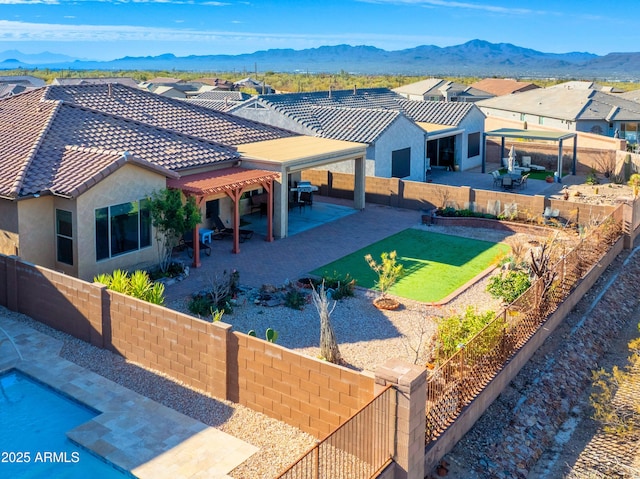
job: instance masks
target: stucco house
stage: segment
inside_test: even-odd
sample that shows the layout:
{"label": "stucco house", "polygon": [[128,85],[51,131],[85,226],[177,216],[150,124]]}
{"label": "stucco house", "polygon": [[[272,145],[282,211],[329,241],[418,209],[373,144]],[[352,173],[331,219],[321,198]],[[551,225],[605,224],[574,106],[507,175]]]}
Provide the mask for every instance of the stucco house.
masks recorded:
{"label": "stucco house", "polygon": [[[0,100],[0,236],[0,253],[18,255],[27,261],[90,280],[95,274],[157,262],[158,254],[150,221],[148,199],[153,192],[170,186],[195,197],[204,217],[202,227],[211,227],[211,215],[220,215],[231,227],[239,228],[239,202],[243,194],[264,190],[270,199],[268,241],[273,239],[272,230],[279,236],[286,236],[286,195],[282,198],[281,179],[297,168],[306,168],[308,160],[332,162],[364,157],[364,145],[303,137],[287,131],[120,85],[47,86]],[[355,207],[365,207],[363,188]],[[239,252],[238,238],[235,234],[232,251]],[[197,248],[193,263],[198,267],[199,257]],[[268,153],[275,146],[277,153]]]}
{"label": "stucco house", "polygon": [[606,93],[590,88],[556,87],[537,89],[516,94],[501,96],[479,102],[478,107],[489,117],[502,118],[526,122],[529,128],[535,129],[537,124],[563,131],[586,132],[625,139],[632,144],[638,142],[638,130],[640,126],[640,104],[614,94]]}
{"label": "stucco house", "polygon": [[431,78],[398,87],[393,89],[393,91],[410,100],[419,101],[467,102],[473,102],[493,97],[494,95],[473,86],[468,86],[452,81],[435,78]]}
{"label": "stucco house", "polygon": [[[232,108],[229,112],[239,116],[270,124],[303,134],[358,142],[367,144],[367,176],[396,177],[425,182],[426,172],[431,167],[466,169],[481,164],[481,137],[484,130],[484,115],[471,103],[411,101],[386,88],[348,90],[272,95],[261,95]],[[346,164],[331,168],[335,171],[350,172]]]}

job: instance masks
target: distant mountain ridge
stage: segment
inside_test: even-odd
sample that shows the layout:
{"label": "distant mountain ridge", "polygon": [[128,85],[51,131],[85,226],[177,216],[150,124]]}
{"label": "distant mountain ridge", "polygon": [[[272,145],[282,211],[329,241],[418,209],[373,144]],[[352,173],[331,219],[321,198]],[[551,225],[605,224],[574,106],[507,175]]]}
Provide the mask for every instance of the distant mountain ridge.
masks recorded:
{"label": "distant mountain ridge", "polygon": [[177,57],[170,53],[156,56],[138,57],[125,57],[110,61],[92,61],[67,58],[51,60],[56,54],[24,55],[16,51],[0,52],[0,69],[17,68],[40,68],[90,70],[166,70],[195,71],[227,71],[250,72],[258,67],[260,71],[327,73],[344,71],[363,74],[396,74],[442,76],[494,76],[584,78],[616,80],[636,80],[640,75],[640,52],[610,53],[602,57],[588,52],[546,53],[508,43],[492,43],[481,40],[472,40],[461,45],[442,47],[427,45],[396,51],[387,51],[371,46],[334,45],[301,50],[287,49],[272,49],[237,55],[196,55]]}

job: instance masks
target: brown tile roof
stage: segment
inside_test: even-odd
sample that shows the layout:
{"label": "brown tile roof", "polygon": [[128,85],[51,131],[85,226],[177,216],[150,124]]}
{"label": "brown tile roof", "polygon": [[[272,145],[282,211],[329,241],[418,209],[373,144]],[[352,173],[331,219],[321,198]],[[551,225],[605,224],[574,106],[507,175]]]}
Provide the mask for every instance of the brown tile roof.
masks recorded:
{"label": "brown tile roof", "polygon": [[512,79],[508,79],[486,78],[471,85],[472,88],[479,89],[497,96],[507,95],[509,94],[527,91],[539,88],[537,85],[529,82],[522,82]]}
{"label": "brown tile roof", "polygon": [[106,113],[134,120],[161,128],[178,131],[189,135],[227,145],[237,145],[297,135],[291,132],[175,99],[154,95],[142,90],[127,87],[122,84],[105,85],[47,86],[42,90],[43,99],[60,100],[66,103],[79,105]]}
{"label": "brown tile roof", "polygon": [[184,134],[63,102],[43,99],[43,90],[30,91],[0,101],[0,196],[14,198],[33,194],[50,192],[71,196],[78,194],[109,172],[127,162],[133,162],[170,175],[166,170],[183,171],[191,168],[213,165],[238,160],[240,156],[236,149]]}

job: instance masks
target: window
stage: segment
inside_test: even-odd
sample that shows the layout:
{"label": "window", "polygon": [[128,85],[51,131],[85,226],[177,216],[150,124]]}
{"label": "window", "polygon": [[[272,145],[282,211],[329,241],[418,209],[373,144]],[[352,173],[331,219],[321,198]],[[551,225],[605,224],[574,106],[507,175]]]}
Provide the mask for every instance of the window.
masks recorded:
{"label": "window", "polygon": [[57,261],[66,264],[73,265],[73,238],[72,217],[72,213],[68,211],[56,209],[56,225],[57,257]]}
{"label": "window", "polygon": [[404,148],[406,149],[397,150],[392,152],[392,169],[391,176],[397,178],[402,178],[410,176],[410,164],[411,148]]}
{"label": "window", "polygon": [[142,200],[96,209],[95,214],[96,236],[96,259],[101,260],[138,250],[151,245],[151,225],[150,204],[149,200]]}
{"label": "window", "polygon": [[480,133],[473,133],[468,135],[468,156],[469,158],[477,156],[480,154]]}

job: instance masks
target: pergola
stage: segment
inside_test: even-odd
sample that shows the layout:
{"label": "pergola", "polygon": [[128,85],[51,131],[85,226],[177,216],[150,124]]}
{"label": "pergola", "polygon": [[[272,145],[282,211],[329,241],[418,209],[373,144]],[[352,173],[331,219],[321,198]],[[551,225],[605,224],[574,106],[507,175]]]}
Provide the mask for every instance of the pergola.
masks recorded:
{"label": "pergola", "polygon": [[573,138],[573,150],[572,173],[574,176],[576,174],[577,156],[577,133],[573,132],[542,131],[519,129],[501,128],[493,131],[485,132],[483,135],[484,146],[482,156],[482,173],[486,173],[486,140],[488,136],[497,137],[501,137],[501,157],[505,157],[505,138],[516,139],[521,139],[542,140],[558,142],[558,154],[557,171],[560,176],[562,172],[562,159],[563,141],[567,139]]}
{"label": "pergola", "polygon": [[[276,172],[238,167],[230,167],[222,169],[198,173],[191,175],[186,175],[179,178],[167,178],[167,187],[181,190],[187,196],[194,196],[199,209],[205,200],[210,197],[225,194],[234,202],[233,234],[233,253],[240,253],[239,245],[240,225],[239,201],[243,193],[250,187],[261,187],[268,193],[267,212],[267,241],[273,241],[272,227],[273,211],[272,203],[273,183],[280,175]],[[200,267],[199,228],[197,224],[193,232],[193,245],[194,249],[193,260],[193,267]]]}

